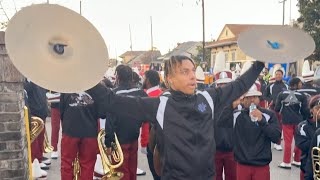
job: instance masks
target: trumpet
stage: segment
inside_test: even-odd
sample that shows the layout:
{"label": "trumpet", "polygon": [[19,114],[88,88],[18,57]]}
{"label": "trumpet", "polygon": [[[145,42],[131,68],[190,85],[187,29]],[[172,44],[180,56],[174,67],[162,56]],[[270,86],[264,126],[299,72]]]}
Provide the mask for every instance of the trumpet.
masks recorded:
{"label": "trumpet", "polygon": [[44,141],[43,145],[44,147],[44,151],[45,153],[49,153],[53,151],[54,149],[54,147],[50,145],[48,138],[47,132],[45,129],[44,137]]}
{"label": "trumpet", "polygon": [[30,139],[31,143],[35,140],[37,136],[41,133],[44,128],[44,123],[42,119],[38,117],[33,116],[32,118],[31,116],[31,128]]}
{"label": "trumpet", "polygon": [[318,147],[313,147],[311,153],[312,161],[313,173],[314,180],[320,180],[320,148]]}
{"label": "trumpet", "polygon": [[118,180],[122,178],[123,177],[123,173],[121,172],[116,172],[115,169],[120,167],[122,164],[124,159],[122,150],[116,134],[115,135],[115,143],[112,143],[112,157],[115,164],[112,164],[112,160],[110,160],[106,152],[106,148],[104,144],[105,130],[103,129],[101,129],[98,135],[97,141],[98,139],[98,145],[101,156],[102,163],[103,169],[105,175],[102,178],[102,180]]}

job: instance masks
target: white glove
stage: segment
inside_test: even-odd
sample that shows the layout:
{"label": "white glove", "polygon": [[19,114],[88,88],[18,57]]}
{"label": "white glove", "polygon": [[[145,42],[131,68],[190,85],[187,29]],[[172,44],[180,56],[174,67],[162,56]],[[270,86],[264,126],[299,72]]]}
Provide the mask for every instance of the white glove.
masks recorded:
{"label": "white glove", "polygon": [[147,150],[146,147],[141,147],[140,152],[143,154],[147,154]]}

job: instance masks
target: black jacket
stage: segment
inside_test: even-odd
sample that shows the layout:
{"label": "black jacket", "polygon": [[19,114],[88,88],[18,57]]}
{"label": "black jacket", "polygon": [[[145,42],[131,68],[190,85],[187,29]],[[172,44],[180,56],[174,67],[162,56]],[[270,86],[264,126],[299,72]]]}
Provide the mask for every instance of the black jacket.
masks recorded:
{"label": "black jacket", "polygon": [[[213,179],[214,175],[214,157],[215,149],[213,112],[215,107],[225,107],[228,103],[230,106],[232,102],[248,91],[264,67],[264,63],[259,62],[255,62],[251,68],[238,79],[221,88],[209,89],[200,94],[188,95],[176,91],[172,91],[167,100],[162,96],[155,98],[128,97],[116,95],[110,90],[105,88],[100,84],[87,91],[99,104],[99,109],[108,111],[117,115],[121,115],[130,119],[138,121],[142,119],[148,120],[154,122],[157,127],[157,139],[162,165],[162,180],[192,180],[196,179],[207,180]],[[163,102],[166,102],[165,108]],[[206,98],[211,99],[209,102]]]}
{"label": "black jacket", "polygon": [[283,91],[286,90],[288,90],[288,85],[286,84],[282,81],[276,81],[276,82],[269,84],[265,90],[265,92],[263,93],[265,100],[266,100],[270,103],[272,103],[272,106],[270,107],[274,108],[278,94]]}
{"label": "black jacket", "polygon": [[313,84],[307,83],[303,85],[302,89],[299,89],[298,92],[302,92],[307,98],[308,99],[309,99],[313,96],[320,94],[320,89],[313,86],[311,85]]}
{"label": "black jacket", "polygon": [[233,137],[232,139],[233,133],[233,127],[231,126],[228,127],[224,126],[220,126],[219,127],[218,122],[222,122],[222,123],[226,122],[231,119],[232,121],[233,119],[233,109],[231,108],[225,107],[222,112],[219,118],[216,118],[215,116],[215,134],[216,150],[218,151],[227,152],[231,152],[233,148]]}
{"label": "black jacket", "polygon": [[74,93],[70,94],[61,94],[60,99],[60,116],[62,123],[62,132],[67,135],[72,137],[83,138],[93,137],[97,137],[98,131],[98,116],[96,104],[89,94],[85,93]]}
{"label": "black jacket", "polygon": [[282,123],[285,124],[291,124],[296,125],[300,123],[300,122],[309,118],[310,116],[310,112],[308,108],[306,96],[301,93],[296,91],[297,90],[287,90],[282,92],[278,95],[278,96],[275,107],[275,111],[280,112],[282,116]]}
{"label": "black jacket", "polygon": [[[312,137],[312,138],[309,150],[309,154],[307,160],[307,164],[306,162],[305,169],[304,180],[314,180],[313,176],[312,155],[311,157],[312,152],[312,148],[315,147],[320,147],[320,128],[318,129],[317,129]],[[318,161],[319,163],[319,160]]]}
{"label": "black jacket", "polygon": [[48,91],[44,89],[33,83],[34,82],[25,81],[24,86],[25,91],[26,89],[27,95],[28,98],[27,98],[31,116],[36,116],[42,119],[43,120],[45,120],[48,115],[48,109],[46,93]]}
{"label": "black jacket", "polygon": [[[106,117],[106,125],[105,130],[106,128],[106,134],[105,143],[107,147],[110,147],[111,141],[115,138],[113,138],[109,136],[114,136],[114,131],[116,133],[120,144],[127,144],[131,143],[136,140],[138,140],[140,132],[140,128],[143,121],[146,121],[146,119],[141,119],[138,121],[128,118],[128,117],[121,114],[113,114],[109,113]],[[147,94],[142,90],[135,87],[130,86],[126,85],[120,85],[119,87],[114,89],[113,92],[125,96],[147,97]]]}
{"label": "black jacket", "polygon": [[[294,140],[295,138],[295,145],[302,151],[301,158],[301,164],[300,168],[304,173],[305,171],[305,167],[310,150],[310,146],[312,138],[317,128],[315,122],[311,122],[313,121],[309,119],[300,123],[299,124],[297,130],[296,129]],[[320,127],[320,124],[318,124],[318,127]]]}
{"label": "black jacket", "polygon": [[[234,127],[234,132],[233,136],[234,140],[234,147],[233,149],[236,161],[241,164],[255,166],[262,166],[267,165],[271,162],[272,158],[271,146],[271,142],[275,143],[279,142],[281,136],[281,132],[279,124],[276,115],[271,111],[258,107],[258,109],[262,112],[263,116],[261,121],[256,123],[251,121],[248,109],[236,110],[233,115],[233,119],[224,122],[224,126],[230,127]],[[219,121],[218,123],[220,126],[222,122]]]}

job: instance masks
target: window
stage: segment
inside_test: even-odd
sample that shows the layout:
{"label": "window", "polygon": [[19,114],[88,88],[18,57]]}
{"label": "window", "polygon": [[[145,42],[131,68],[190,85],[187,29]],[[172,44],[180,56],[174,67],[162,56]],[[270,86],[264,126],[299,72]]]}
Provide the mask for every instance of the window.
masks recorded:
{"label": "window", "polygon": [[231,53],[232,59],[230,60],[235,61],[236,57],[236,50],[232,50]]}
{"label": "window", "polygon": [[228,30],[226,30],[225,35],[228,36]]}
{"label": "window", "polygon": [[225,55],[225,60],[228,61],[229,51],[224,51]]}
{"label": "window", "polygon": [[216,53],[215,52],[211,54],[211,67],[214,67],[216,57]]}

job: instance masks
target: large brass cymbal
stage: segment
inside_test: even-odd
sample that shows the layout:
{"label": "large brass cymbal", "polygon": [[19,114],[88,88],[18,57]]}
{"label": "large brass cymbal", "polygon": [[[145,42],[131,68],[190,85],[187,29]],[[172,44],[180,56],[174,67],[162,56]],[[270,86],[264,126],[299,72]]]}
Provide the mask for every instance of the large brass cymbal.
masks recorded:
{"label": "large brass cymbal", "polygon": [[17,69],[25,76],[35,83],[44,88],[58,92],[70,93],[71,92],[80,92],[88,89],[94,86],[102,79],[107,68],[109,58],[106,45],[102,37],[95,27],[86,19],[77,13],[67,8],[58,5],[48,4],[29,5],[15,14],[9,22],[5,36],[6,47],[10,58]]}
{"label": "large brass cymbal", "polygon": [[246,31],[240,34],[238,40],[238,45],[243,52],[249,56],[260,61],[274,63],[285,63],[294,62],[303,59],[307,57],[313,53],[315,49],[315,45],[314,41],[310,35],[299,29],[286,26],[269,25],[271,26],[257,26]]}

